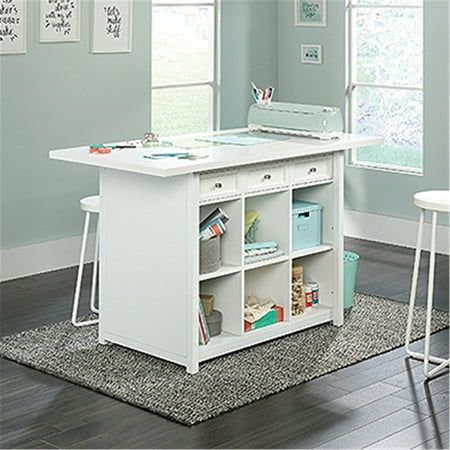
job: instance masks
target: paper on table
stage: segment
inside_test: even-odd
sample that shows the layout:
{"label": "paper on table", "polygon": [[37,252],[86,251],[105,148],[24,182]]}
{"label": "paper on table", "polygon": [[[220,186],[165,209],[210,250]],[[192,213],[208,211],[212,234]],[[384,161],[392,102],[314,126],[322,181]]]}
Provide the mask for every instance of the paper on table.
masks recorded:
{"label": "paper on table", "polygon": [[163,152],[157,152],[149,154],[144,154],[143,158],[155,160],[173,159],[184,160],[196,160],[206,158],[208,157],[208,155],[204,155],[187,152],[182,149],[175,147],[166,147]]}
{"label": "paper on table", "polygon": [[246,133],[239,133],[237,134],[229,134],[200,138],[197,140],[203,141],[214,142],[224,144],[236,145],[241,146],[249,146],[267,143],[274,141],[281,140],[279,136],[255,136],[254,134]]}
{"label": "paper on table", "polygon": [[218,142],[209,142],[205,140],[203,141],[197,139],[191,138],[178,138],[180,139],[175,138],[173,141],[176,146],[180,148],[189,150],[194,149],[199,149],[211,147],[218,147],[225,144],[223,144]]}

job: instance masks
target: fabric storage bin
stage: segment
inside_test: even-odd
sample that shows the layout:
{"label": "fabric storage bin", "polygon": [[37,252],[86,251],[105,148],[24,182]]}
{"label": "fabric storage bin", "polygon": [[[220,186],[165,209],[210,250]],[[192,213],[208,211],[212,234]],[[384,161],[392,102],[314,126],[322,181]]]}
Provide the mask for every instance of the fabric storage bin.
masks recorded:
{"label": "fabric storage bin", "polygon": [[221,312],[217,310],[213,310],[210,315],[206,316],[206,322],[208,326],[210,333],[211,337],[213,337],[221,334],[222,330],[222,314]]}
{"label": "fabric storage bin", "polygon": [[321,244],[321,214],[322,206],[317,203],[302,201],[293,201],[292,218],[293,251],[300,250],[317,246]]}
{"label": "fabric storage bin", "polygon": [[222,265],[221,261],[220,236],[208,240],[200,241],[200,274],[210,273],[219,269]]}

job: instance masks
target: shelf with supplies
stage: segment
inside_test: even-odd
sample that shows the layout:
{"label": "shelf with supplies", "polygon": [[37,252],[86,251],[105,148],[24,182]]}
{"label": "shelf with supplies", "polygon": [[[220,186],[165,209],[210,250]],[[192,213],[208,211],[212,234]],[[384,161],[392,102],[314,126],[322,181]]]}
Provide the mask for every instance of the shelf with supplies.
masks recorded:
{"label": "shelf with supplies", "polygon": [[290,243],[289,232],[290,191],[282,191],[280,192],[269,192],[256,196],[245,198],[245,221],[243,229],[244,233],[244,266],[245,270],[266,266],[282,262],[288,259]]}
{"label": "shelf with supplies", "polygon": [[[200,282],[199,287],[199,343],[200,347],[207,347],[218,338],[224,334],[228,334],[238,336],[242,335],[242,326],[241,321],[242,307],[240,299],[242,298],[242,273],[235,273],[220,278],[216,278]],[[201,336],[202,332],[202,328],[206,328],[206,332],[207,338],[202,341]]]}
{"label": "shelf with supplies", "polygon": [[290,313],[291,318],[296,319],[312,312],[318,309],[327,309],[332,311],[337,297],[338,291],[335,287],[334,274],[328,269],[333,266],[334,251],[320,253],[298,258],[292,260],[291,303]]}
{"label": "shelf with supplies", "polygon": [[[271,168],[271,179],[267,175],[269,168],[251,173],[252,190],[242,192],[239,198],[224,200],[199,205],[199,218],[200,222],[214,211],[222,211],[225,222],[222,228],[226,229],[220,237],[221,264],[219,269],[199,275],[199,294],[208,293],[214,297],[214,309],[220,312],[222,319],[221,332],[199,346],[199,358],[203,361],[260,342],[331,321],[340,323],[341,309],[339,302],[339,282],[335,269],[342,246],[338,218],[334,207],[339,198],[339,184],[333,182],[331,157],[320,158],[316,165],[313,159],[295,165],[296,184],[287,188],[284,184],[291,172],[286,168],[275,166]],[[302,268],[302,287],[300,291],[294,283],[294,273],[298,272],[299,264]],[[265,187],[272,178],[276,179],[270,189],[257,191],[255,187]],[[308,174],[304,165],[312,165],[319,169]],[[307,182],[299,185],[301,176],[309,177]],[[233,183],[237,190],[240,185],[235,179]],[[227,176],[239,176],[235,172]]]}
{"label": "shelf with supplies", "polygon": [[215,277],[219,277],[231,273],[237,272],[242,265],[242,215],[243,201],[240,199],[213,203],[199,206],[199,279],[203,280]]}
{"label": "shelf with supplies", "polygon": [[313,248],[318,247],[326,252],[326,246],[332,247],[335,240],[338,221],[334,206],[336,201],[335,196],[336,187],[332,184],[326,184],[310,186],[297,187],[292,190],[292,216],[293,220],[292,229],[292,254],[305,250],[307,252],[313,252]]}
{"label": "shelf with supplies", "polygon": [[290,286],[290,263],[287,259],[286,261],[274,265],[252,269],[245,272],[244,281],[244,312],[243,316],[244,324],[244,332],[248,333],[267,326],[271,326],[277,323],[285,321],[289,310]]}

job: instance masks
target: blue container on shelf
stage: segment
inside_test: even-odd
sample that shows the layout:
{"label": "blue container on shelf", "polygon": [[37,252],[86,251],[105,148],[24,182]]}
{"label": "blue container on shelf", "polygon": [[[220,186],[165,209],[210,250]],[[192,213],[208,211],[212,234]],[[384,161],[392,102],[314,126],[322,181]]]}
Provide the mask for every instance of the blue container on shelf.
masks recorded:
{"label": "blue container on shelf", "polygon": [[301,250],[317,246],[321,244],[321,218],[322,206],[317,203],[296,200],[293,202],[292,215],[292,238],[293,251]]}

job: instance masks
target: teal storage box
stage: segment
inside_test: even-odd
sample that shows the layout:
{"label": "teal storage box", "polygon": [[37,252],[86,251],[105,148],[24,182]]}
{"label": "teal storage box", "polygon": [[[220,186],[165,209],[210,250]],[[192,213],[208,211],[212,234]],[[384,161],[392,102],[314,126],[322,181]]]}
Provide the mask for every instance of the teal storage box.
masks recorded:
{"label": "teal storage box", "polygon": [[321,244],[321,218],[322,206],[317,203],[296,200],[293,202],[292,217],[292,239],[293,251],[306,249],[317,246]]}

